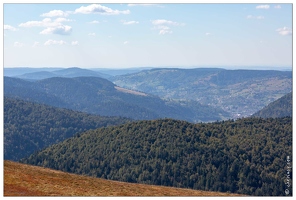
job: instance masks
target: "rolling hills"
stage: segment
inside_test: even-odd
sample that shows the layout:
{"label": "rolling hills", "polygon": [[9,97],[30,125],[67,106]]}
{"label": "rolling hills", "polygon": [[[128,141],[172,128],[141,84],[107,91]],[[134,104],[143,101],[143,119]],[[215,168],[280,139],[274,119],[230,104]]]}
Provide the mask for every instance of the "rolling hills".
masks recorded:
{"label": "rolling hills", "polygon": [[[38,68],[22,67],[8,68],[4,67],[4,76],[13,77],[19,77],[19,78],[23,77],[24,79],[28,78],[29,79],[36,79],[34,80],[46,78],[45,77],[38,77],[38,73],[43,72],[54,72],[52,73],[48,73],[49,76],[47,78],[51,78],[51,75],[59,76],[63,76],[64,75],[59,73],[64,71],[64,72],[68,70],[69,74],[72,70],[72,77],[82,76],[77,73],[81,69],[83,73],[83,71],[88,70],[87,75],[92,76],[96,76],[103,77],[107,78],[112,76],[128,74],[135,73],[143,70],[152,69],[151,67],[126,68],[91,68],[87,69],[81,68],[76,67],[64,68],[60,68],[48,67]],[[34,73],[37,72],[36,74]],[[32,77],[27,77],[30,76]]]}
{"label": "rolling hills", "polygon": [[69,77],[67,78],[80,77],[82,76],[87,77],[96,77],[107,78],[111,77],[111,76],[100,72],[87,69],[83,69],[75,67],[71,67],[73,68],[59,69],[52,71],[41,71],[37,71],[23,74],[15,76],[14,77],[23,79],[32,80],[39,80],[47,78],[58,77]]}
{"label": "rolling hills", "polygon": [[270,117],[276,118],[277,117],[284,117],[288,116],[292,117],[292,107],[293,103],[292,98],[292,92],[291,92],[287,94],[273,102],[269,104],[261,110],[252,115],[252,116],[257,117],[269,118]]}
{"label": "rolling hills", "polygon": [[107,180],[72,174],[45,168],[27,165],[9,161],[4,161],[4,196],[240,196],[236,194],[202,191],[193,190],[168,187],[164,187],[151,185],[137,184],[114,181]]}
{"label": "rolling hills", "polygon": [[229,114],[221,109],[212,107],[207,105],[203,105],[194,101],[184,101],[164,100],[156,96],[128,90],[119,87],[105,79],[97,77],[81,77],[71,78],[55,77],[32,82],[16,78],[4,77],[4,96],[18,98],[25,100],[49,105],[64,108],[105,116],[117,116],[126,117],[134,119],[145,119],[172,118],[194,122],[203,121],[213,121],[231,118]]}
{"label": "rolling hills", "polygon": [[232,118],[245,117],[253,114],[275,100],[292,91],[292,71],[260,70],[229,70],[218,68],[205,68],[187,69],[165,68],[163,69],[157,69],[145,70],[137,73],[112,77],[109,79],[119,86],[152,94],[165,98],[188,100],[192,100],[197,101],[202,104],[213,106],[221,108],[225,111],[231,113]]}
{"label": "rolling hills", "polygon": [[55,143],[61,142],[79,132],[106,126],[121,124],[130,121],[129,119],[117,117],[107,117],[92,115],[80,112],[64,109],[49,106],[6,97],[4,97],[4,159],[17,161],[22,158],[26,157],[38,150],[45,148]]}
{"label": "rolling hills", "polygon": [[283,180],[286,174],[286,158],[292,154],[292,117],[272,119],[254,118],[248,118],[210,123],[202,123],[194,124],[183,121],[169,119],[131,122],[116,126],[87,131],[33,154],[28,158],[20,160],[24,163],[41,166],[73,173],[120,181],[187,188],[200,190],[226,192],[260,196],[286,196],[285,192],[286,186]]}

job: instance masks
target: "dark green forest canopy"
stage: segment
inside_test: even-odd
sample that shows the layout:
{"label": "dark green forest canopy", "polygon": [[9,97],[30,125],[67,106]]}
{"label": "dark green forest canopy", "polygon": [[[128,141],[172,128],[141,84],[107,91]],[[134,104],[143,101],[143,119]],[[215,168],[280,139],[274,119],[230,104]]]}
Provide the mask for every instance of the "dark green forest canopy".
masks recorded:
{"label": "dark green forest canopy", "polygon": [[71,137],[78,132],[82,132],[88,130],[111,125],[118,125],[130,121],[129,119],[117,117],[106,117],[88,114],[80,112],[65,109],[57,108],[49,106],[25,101],[17,99],[4,97],[4,159],[12,160],[16,161],[29,155],[36,151],[44,148],[55,143],[61,142],[67,138]]}
{"label": "dark green forest canopy", "polygon": [[286,162],[287,156],[292,157],[292,117],[283,118],[248,118],[210,123],[202,123],[194,124],[170,119],[132,122],[116,126],[91,130],[68,139],[36,153],[21,162],[37,165],[74,173],[122,181],[171,186],[204,190],[238,193],[250,195],[269,196],[285,196],[286,185],[284,181],[286,173]]}

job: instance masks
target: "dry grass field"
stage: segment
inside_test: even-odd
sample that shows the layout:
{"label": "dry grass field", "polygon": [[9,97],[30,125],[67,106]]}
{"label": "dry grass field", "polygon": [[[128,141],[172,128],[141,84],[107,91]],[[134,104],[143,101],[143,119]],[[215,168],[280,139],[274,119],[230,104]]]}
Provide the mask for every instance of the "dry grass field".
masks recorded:
{"label": "dry grass field", "polygon": [[72,174],[40,167],[32,166],[9,161],[4,161],[4,196],[240,196],[242,195],[225,193],[204,191],[159,186],[112,181],[98,178]]}

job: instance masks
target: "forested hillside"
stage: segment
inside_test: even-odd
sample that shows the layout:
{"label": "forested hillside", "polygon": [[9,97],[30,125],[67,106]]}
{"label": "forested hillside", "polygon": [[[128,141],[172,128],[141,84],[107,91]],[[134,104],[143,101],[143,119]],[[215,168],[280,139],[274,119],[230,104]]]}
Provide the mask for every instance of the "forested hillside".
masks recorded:
{"label": "forested hillside", "polygon": [[260,70],[229,70],[218,68],[205,68],[187,69],[166,68],[162,69],[154,69],[142,71],[137,73],[113,77],[109,79],[119,86],[136,90],[156,95],[165,98],[188,100],[192,100],[197,101],[202,104],[218,107],[232,114],[232,118],[245,117],[250,116],[265,106],[291,91],[292,89],[292,71]]}
{"label": "forested hillside", "polygon": [[28,156],[36,151],[62,141],[72,136],[78,132],[82,132],[88,130],[111,125],[118,125],[130,121],[129,119],[116,117],[103,117],[70,110],[57,108],[53,107],[11,98],[4,97],[4,159],[16,161],[27,156]]}
{"label": "forested hillside", "polygon": [[88,77],[66,78],[57,77],[31,82],[20,79],[8,77],[4,77],[4,95],[8,97],[16,97],[25,100],[46,104],[53,106],[75,110],[105,116],[117,116],[126,117],[134,119],[148,119],[171,118],[195,122],[204,121],[202,122],[221,120],[230,118],[229,114],[221,109],[212,107],[207,105],[203,105],[194,101],[185,101],[163,100],[158,97],[144,93],[133,91],[125,90],[117,86],[111,82],[105,79],[97,77]]}
{"label": "forested hillside", "polygon": [[272,118],[280,117],[284,117],[288,116],[292,117],[292,103],[293,105],[292,96],[292,92],[290,92],[277,100],[271,103],[265,107],[261,110],[257,112],[252,116],[257,117],[261,117],[265,118],[274,117]]}
{"label": "forested hillside", "polygon": [[263,196],[286,196],[285,192],[286,186],[284,180],[286,176],[287,158],[292,156],[292,121],[290,117],[273,119],[249,118],[211,123],[200,123],[196,124],[168,119],[162,120],[142,121],[127,123],[122,125],[91,130],[35,153],[20,162],[81,174],[121,181],[179,187],[213,191],[227,192]]}

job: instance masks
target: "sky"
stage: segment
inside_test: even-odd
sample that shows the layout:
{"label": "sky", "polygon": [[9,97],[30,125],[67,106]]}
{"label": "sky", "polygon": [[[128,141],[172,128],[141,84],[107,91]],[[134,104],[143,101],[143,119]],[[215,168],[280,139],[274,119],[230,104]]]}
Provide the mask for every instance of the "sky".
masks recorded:
{"label": "sky", "polygon": [[235,3],[206,4],[198,3],[182,4],[184,3],[140,4],[114,3],[110,4],[95,3],[83,4],[74,3],[62,4],[34,4],[4,3],[3,8],[3,59],[4,67],[62,67],[103,68],[156,67],[182,67],[186,68],[199,67],[210,67],[225,66],[229,68],[257,67],[284,68],[292,68],[292,4],[248,3],[239,4]]}

